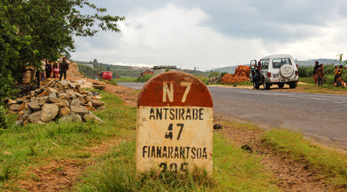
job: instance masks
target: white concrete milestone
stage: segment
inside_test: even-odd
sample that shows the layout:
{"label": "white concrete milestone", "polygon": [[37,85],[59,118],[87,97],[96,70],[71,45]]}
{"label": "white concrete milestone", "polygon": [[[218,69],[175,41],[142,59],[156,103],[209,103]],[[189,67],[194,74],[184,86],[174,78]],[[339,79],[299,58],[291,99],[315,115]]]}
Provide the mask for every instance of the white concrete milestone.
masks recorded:
{"label": "white concrete milestone", "polygon": [[168,72],[156,76],[149,81],[143,88],[139,96],[138,103],[136,150],[136,167],[138,172],[143,172],[152,169],[157,169],[162,171],[185,172],[196,167],[204,169],[209,173],[212,174],[213,152],[213,103],[212,98],[206,86],[197,78],[189,74],[181,72]]}

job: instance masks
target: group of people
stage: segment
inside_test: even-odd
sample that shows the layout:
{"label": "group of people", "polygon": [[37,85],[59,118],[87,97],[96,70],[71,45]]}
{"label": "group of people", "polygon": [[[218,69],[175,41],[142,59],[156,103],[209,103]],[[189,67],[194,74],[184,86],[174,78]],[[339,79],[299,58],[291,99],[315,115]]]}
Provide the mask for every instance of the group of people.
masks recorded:
{"label": "group of people", "polygon": [[[323,85],[326,80],[324,68],[323,64],[319,64],[319,62],[317,61],[315,61],[315,64],[313,72],[313,77],[315,81],[315,84],[316,86],[318,81],[318,86],[323,86]],[[342,70],[343,66],[341,65],[339,66],[335,66],[335,69],[334,86],[339,87],[345,87],[346,85],[342,77]]]}
{"label": "group of people", "polygon": [[39,70],[37,70],[36,75],[36,79],[39,87],[40,85],[40,81],[42,81],[46,78],[59,78],[60,82],[62,78],[64,75],[64,79],[66,79],[66,75],[67,71],[69,68],[69,64],[66,59],[65,57],[64,57],[61,62],[54,62],[54,63],[51,61],[46,62],[45,67],[43,72],[42,72]]}
{"label": "group of people", "polygon": [[318,81],[318,86],[323,86],[325,78],[325,73],[323,64],[319,64],[319,62],[317,61],[315,61],[315,64],[313,72],[313,77],[315,81],[315,84],[316,86]]}

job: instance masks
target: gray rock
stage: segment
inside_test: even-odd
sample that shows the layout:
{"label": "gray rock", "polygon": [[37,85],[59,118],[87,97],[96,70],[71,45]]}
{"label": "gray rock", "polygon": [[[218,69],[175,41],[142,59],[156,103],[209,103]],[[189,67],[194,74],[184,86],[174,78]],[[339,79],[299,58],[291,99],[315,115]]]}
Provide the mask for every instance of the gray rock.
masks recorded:
{"label": "gray rock", "polygon": [[41,105],[40,107],[39,103],[37,99],[34,99],[34,100],[30,102],[27,104],[29,107],[31,109],[35,111],[37,111],[41,109]]}
{"label": "gray rock", "polygon": [[83,97],[85,96],[77,92],[74,92],[74,94],[78,97]]}
{"label": "gray rock", "polygon": [[69,98],[69,95],[66,93],[60,92],[57,94],[59,98]]}
{"label": "gray rock", "polygon": [[78,114],[85,115],[83,114],[88,114],[89,111],[84,107],[82,107],[70,106],[71,112]]}
{"label": "gray rock", "polygon": [[80,102],[79,99],[73,99],[71,103],[71,106],[74,106],[79,107],[80,106]]}
{"label": "gray rock", "polygon": [[70,122],[68,121],[73,122],[82,122],[82,120],[81,116],[78,116],[80,115],[73,113],[68,114],[70,115],[66,115],[60,118],[59,121],[60,123],[65,122]]}
{"label": "gray rock", "polygon": [[37,98],[39,105],[43,105],[47,102],[48,98],[48,96],[42,96],[44,97],[39,97]]}
{"label": "gray rock", "polygon": [[52,103],[59,103],[63,100],[61,99],[56,97],[54,98],[49,98],[49,101]]}
{"label": "gray rock", "polygon": [[50,93],[48,97],[49,98],[57,98],[57,97],[56,93]]}
{"label": "gray rock", "polygon": [[49,87],[45,89],[50,93],[56,93],[59,91],[54,88]]}
{"label": "gray rock", "polygon": [[17,105],[18,104],[20,104],[24,103],[23,99],[20,98],[16,100]]}
{"label": "gray rock", "polygon": [[87,103],[91,101],[92,100],[90,96],[86,96],[85,99]]}
{"label": "gray rock", "polygon": [[68,82],[70,87],[74,89],[76,88],[76,84],[71,82]]}
{"label": "gray rock", "polygon": [[43,92],[43,89],[36,89],[35,92],[37,94],[39,94]]}
{"label": "gray rock", "polygon": [[18,111],[19,107],[20,109],[21,104],[12,104],[9,106],[9,110],[14,111]]}
{"label": "gray rock", "polygon": [[62,102],[60,103],[62,103],[64,107],[69,107],[70,105],[69,101],[67,100],[62,99]]}
{"label": "gray rock", "polygon": [[28,119],[30,123],[35,123],[40,120],[41,112],[42,111],[38,111],[36,112],[35,112],[29,115]]}
{"label": "gray rock", "polygon": [[77,98],[79,99],[80,103],[80,105],[85,105],[87,103],[85,99],[82,97]]}
{"label": "gray rock", "polygon": [[22,119],[24,120],[28,119],[29,115],[33,112],[29,109],[26,109],[22,115],[21,116]]}
{"label": "gray rock", "polygon": [[89,112],[89,113],[83,116],[83,120],[87,122],[90,121],[94,121],[102,123],[104,123],[104,121],[103,121],[92,113],[93,112]]}
{"label": "gray rock", "polygon": [[47,82],[46,87],[53,87],[55,85],[55,81],[56,80],[52,79],[51,80]]}
{"label": "gray rock", "polygon": [[62,107],[61,109],[60,107],[59,114],[61,117],[62,117],[67,115],[71,113],[69,112],[71,112],[69,107]]}
{"label": "gray rock", "polygon": [[60,103],[52,103],[57,106],[59,107],[57,108],[62,108],[64,106]]}
{"label": "gray rock", "polygon": [[23,126],[24,122],[23,120],[19,120],[15,122],[15,125]]}
{"label": "gray rock", "polygon": [[64,86],[64,87],[66,90],[69,86],[69,82],[65,80],[57,82]]}
{"label": "gray rock", "polygon": [[86,104],[84,105],[91,107],[92,107],[92,102],[91,101]]}
{"label": "gray rock", "polygon": [[72,120],[75,122],[82,122],[82,117],[80,115],[73,113],[71,113]]}
{"label": "gray rock", "polygon": [[8,99],[7,101],[7,105],[16,104],[17,103],[16,100]]}
{"label": "gray rock", "polygon": [[105,103],[101,101],[97,100],[92,100],[91,103],[92,101],[92,106],[95,107],[100,107],[104,105]]}
{"label": "gray rock", "polygon": [[59,111],[59,107],[53,104],[44,104],[42,108],[41,119],[43,122],[47,122],[54,119],[57,115]]}
{"label": "gray rock", "polygon": [[70,97],[74,99],[76,99],[76,96],[74,91],[72,90],[67,90],[66,92],[69,96]]}

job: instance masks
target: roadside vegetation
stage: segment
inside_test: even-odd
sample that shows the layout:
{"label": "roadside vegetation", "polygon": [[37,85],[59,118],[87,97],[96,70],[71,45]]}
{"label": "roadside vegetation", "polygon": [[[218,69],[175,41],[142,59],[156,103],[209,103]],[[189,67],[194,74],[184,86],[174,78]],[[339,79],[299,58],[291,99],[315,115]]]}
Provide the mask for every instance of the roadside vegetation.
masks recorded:
{"label": "roadside vegetation", "polygon": [[[7,128],[0,128],[0,189],[11,190],[21,190],[20,180],[26,180],[32,182],[40,180],[39,176],[32,173],[30,175],[30,170],[46,165],[53,160],[63,160],[74,159],[83,167],[87,166],[80,177],[84,182],[74,187],[71,191],[160,191],[164,190],[173,191],[280,191],[272,172],[265,168],[261,162],[263,157],[256,153],[250,153],[235,145],[220,132],[214,133],[214,171],[212,176],[208,176],[203,170],[197,170],[186,174],[172,173],[168,172],[164,173],[150,172],[138,175],[135,169],[135,158],[136,108],[125,106],[122,100],[110,93],[102,92],[102,99],[106,104],[106,110],[94,113],[99,117],[104,120],[106,124],[99,124],[94,122],[80,123],[67,122],[63,123],[52,123],[44,125],[29,124],[25,127],[15,126],[16,115],[6,115],[0,118],[5,118]],[[280,153],[285,153],[295,160],[299,160],[307,162],[309,169],[317,169],[323,177],[336,186],[343,187],[347,186],[347,179],[346,156],[335,152],[324,150],[304,140],[302,134],[285,130],[269,130],[262,137],[262,141],[266,147]],[[96,156],[86,149],[100,144],[111,138],[119,139],[120,144],[111,148],[100,155]],[[254,129],[254,125],[243,123],[230,123],[233,127],[244,131]]]}
{"label": "roadside vegetation", "polygon": [[283,129],[273,129],[268,131],[263,135],[262,140],[264,143],[276,151],[286,153],[295,160],[299,161],[303,161],[307,163],[308,167],[306,168],[312,168],[316,170],[320,174],[330,182],[338,186],[343,187],[347,187],[347,156],[339,153],[336,151],[325,150],[317,146],[313,145],[308,141],[303,139],[303,135],[299,132],[295,132]]}
{"label": "roadside vegetation", "polygon": [[214,136],[214,168],[213,177],[209,177],[204,171],[198,170],[185,174],[171,172],[159,173],[154,171],[145,173],[140,175],[136,174],[134,157],[135,151],[135,142],[127,142],[117,147],[109,154],[98,159],[98,164],[90,168],[85,172],[84,183],[77,187],[77,191],[106,191],[197,191],[278,191],[278,189],[272,182],[271,173],[264,170],[260,162],[261,158],[244,152],[243,150],[228,143],[219,133]]}

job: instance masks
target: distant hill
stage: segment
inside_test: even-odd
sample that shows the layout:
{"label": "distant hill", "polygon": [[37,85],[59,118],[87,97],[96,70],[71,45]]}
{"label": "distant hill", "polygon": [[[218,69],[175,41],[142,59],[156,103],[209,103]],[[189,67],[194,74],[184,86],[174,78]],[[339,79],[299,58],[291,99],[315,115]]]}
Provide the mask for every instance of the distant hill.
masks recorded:
{"label": "distant hill", "polygon": [[331,64],[338,65],[339,63],[339,61],[332,59],[313,59],[311,60],[306,60],[304,61],[296,60],[296,63],[300,66],[313,66],[315,62],[316,61],[320,62],[318,63],[327,64]]}
{"label": "distant hill", "polygon": [[[115,78],[122,76],[133,77],[139,77],[140,73],[148,69],[150,69],[150,67],[138,67],[123,65],[111,64],[99,63],[95,63],[84,61],[74,61],[78,63],[78,67],[80,72],[84,73],[88,78],[94,78],[95,76],[99,76],[100,72],[103,71],[111,71],[114,79]],[[209,72],[205,72],[197,70],[181,69],[176,69],[179,71],[183,71],[192,74],[192,75],[208,77]]]}
{"label": "distant hill", "polygon": [[235,73],[235,69],[239,66],[226,66],[228,67],[224,67],[215,69],[209,70],[211,72],[216,71],[220,73],[222,72],[226,72],[230,74],[231,74]]}

